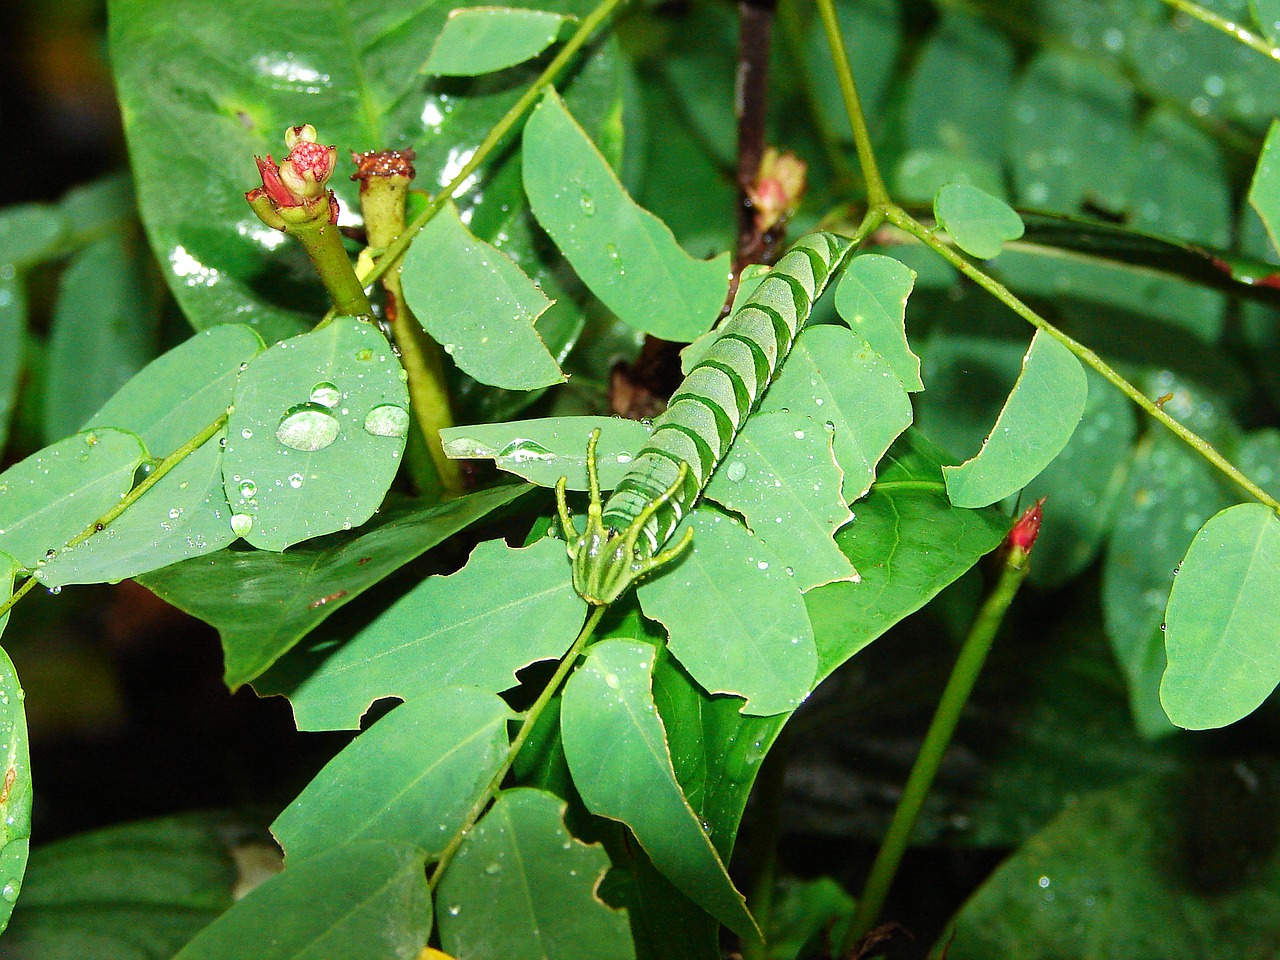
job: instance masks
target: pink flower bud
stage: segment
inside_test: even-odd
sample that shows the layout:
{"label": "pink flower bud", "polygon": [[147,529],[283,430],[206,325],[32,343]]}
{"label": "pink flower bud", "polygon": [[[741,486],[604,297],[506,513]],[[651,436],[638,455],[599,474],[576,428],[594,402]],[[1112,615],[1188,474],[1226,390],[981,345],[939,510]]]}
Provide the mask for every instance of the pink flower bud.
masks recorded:
{"label": "pink flower bud", "polygon": [[807,183],[807,164],[792,152],[781,152],[771,147],[765,151],[755,181],[747,187],[747,193],[756,212],[756,225],[762,232],[770,229],[790,216],[794,211],[805,191]]}
{"label": "pink flower bud", "polygon": [[1025,554],[1029,554],[1038,536],[1042,522],[1043,516],[1042,506],[1046,498],[1041,498],[1018,519],[1007,536],[1006,541],[1010,549],[1018,550]]}
{"label": "pink flower bud", "polygon": [[308,124],[289,128],[284,137],[290,152],[278,165],[269,154],[265,160],[255,157],[263,186],[248,192],[245,197],[261,219],[275,229],[283,229],[286,222],[312,221],[322,216],[331,223],[336,223],[338,211],[336,200],[326,186],[336,167],[337,151],[335,146],[325,146],[316,142],[316,132],[313,126]]}

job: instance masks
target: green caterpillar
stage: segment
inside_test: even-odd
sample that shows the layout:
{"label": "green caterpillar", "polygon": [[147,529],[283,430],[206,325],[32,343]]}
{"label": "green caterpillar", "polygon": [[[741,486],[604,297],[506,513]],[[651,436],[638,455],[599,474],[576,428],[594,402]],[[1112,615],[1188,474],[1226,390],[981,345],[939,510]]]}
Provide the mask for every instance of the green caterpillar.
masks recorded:
{"label": "green caterpillar", "polygon": [[852,245],[848,240],[826,231],[803,236],[782,258],[722,328],[719,336],[679,387],[629,471],[602,506],[595,457],[598,430],[588,442],[587,463],[590,496],[586,532],[580,535],[574,526],[565,499],[566,478],[559,480],[556,490],[560,523],[568,541],[575,589],[591,604],[610,604],[634,582],[681,554],[692,538],[691,529],[674,548],[662,549],[687,511],[691,509],[744,422],[772,382],[818,297]]}

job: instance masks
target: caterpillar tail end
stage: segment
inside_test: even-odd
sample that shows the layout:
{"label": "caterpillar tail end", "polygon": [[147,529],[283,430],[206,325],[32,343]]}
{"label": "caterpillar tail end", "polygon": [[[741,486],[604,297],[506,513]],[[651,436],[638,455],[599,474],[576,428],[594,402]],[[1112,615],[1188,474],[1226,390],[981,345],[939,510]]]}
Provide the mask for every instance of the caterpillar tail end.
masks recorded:
{"label": "caterpillar tail end", "polygon": [[604,525],[596,461],[596,445],[601,431],[595,429],[588,443],[587,459],[590,499],[585,533],[579,534],[568,510],[565,494],[567,479],[562,477],[556,487],[557,508],[570,559],[574,589],[591,605],[602,606],[614,602],[639,580],[679,557],[692,541],[693,531],[688,529],[677,545],[650,557],[639,548],[643,528],[655,511],[683,487],[688,473],[687,464],[682,464],[675,482],[639,514],[627,528],[619,532]]}

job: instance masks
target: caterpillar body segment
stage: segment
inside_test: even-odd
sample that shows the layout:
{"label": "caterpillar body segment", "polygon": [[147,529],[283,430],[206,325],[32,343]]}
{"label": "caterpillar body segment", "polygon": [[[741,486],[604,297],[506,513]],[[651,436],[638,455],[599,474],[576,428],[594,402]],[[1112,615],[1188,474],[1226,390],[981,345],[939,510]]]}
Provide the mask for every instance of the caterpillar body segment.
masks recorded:
{"label": "caterpillar body segment", "polygon": [[848,240],[826,231],[803,236],[775,265],[760,284],[721,328],[720,334],[673,395],[666,411],[654,421],[653,432],[606,503],[601,504],[595,461],[596,431],[587,445],[590,500],[586,533],[579,536],[570,519],[564,495],[565,480],[557,484],[557,503],[571,561],[575,588],[590,604],[609,604],[639,579],[679,555],[691,540],[691,530],[674,548],[662,550],[683,517],[690,510],[746,420],[770,385],[823,289],[852,246]]}

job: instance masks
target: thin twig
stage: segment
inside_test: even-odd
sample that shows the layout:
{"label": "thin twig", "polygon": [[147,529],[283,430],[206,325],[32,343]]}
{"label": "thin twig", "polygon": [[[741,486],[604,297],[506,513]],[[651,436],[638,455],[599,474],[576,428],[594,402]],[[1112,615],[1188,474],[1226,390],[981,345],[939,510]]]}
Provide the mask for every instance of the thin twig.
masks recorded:
{"label": "thin twig", "polygon": [[1226,34],[1258,52],[1280,63],[1280,48],[1267,41],[1264,37],[1237,23],[1189,0],[1163,0],[1170,6],[1189,16]]}

